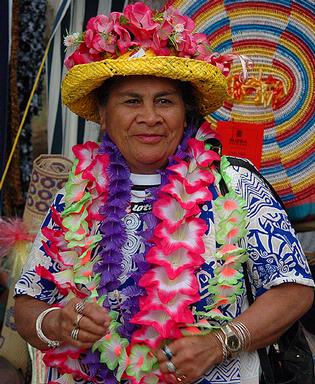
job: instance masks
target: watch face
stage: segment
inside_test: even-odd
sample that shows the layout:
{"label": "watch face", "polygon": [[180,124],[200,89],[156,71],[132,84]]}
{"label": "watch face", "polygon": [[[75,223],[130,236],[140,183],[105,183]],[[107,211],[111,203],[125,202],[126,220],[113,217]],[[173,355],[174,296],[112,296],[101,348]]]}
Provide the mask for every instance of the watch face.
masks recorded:
{"label": "watch face", "polygon": [[232,352],[238,352],[240,350],[241,344],[240,346],[240,341],[236,335],[232,335],[227,338],[227,345],[228,349]]}

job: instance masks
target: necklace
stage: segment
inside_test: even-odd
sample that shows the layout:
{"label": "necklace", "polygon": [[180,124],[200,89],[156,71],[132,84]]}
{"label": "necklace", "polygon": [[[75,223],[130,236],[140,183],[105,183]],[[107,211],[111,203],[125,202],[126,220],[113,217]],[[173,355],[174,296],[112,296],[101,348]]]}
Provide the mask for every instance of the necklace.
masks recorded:
{"label": "necklace", "polygon": [[[73,351],[71,355],[66,347],[46,351],[45,361],[50,365],[58,367],[61,374],[71,373],[82,378],[98,376],[103,380],[131,379],[138,383],[144,376],[155,384],[161,379],[156,360],[150,351],[158,346],[162,340],[177,338],[194,333],[206,333],[217,327],[212,321],[231,320],[220,311],[220,305],[232,303],[241,292],[241,264],[246,258],[246,252],[235,244],[246,234],[246,213],[243,201],[229,188],[230,192],[214,200],[218,221],[216,228],[216,240],[219,246],[215,255],[218,263],[214,271],[216,277],[210,281],[208,289],[212,296],[212,301],[203,313],[194,310],[192,304],[200,300],[195,272],[204,262],[205,247],[203,237],[207,229],[205,222],[199,217],[200,210],[199,206],[212,199],[208,184],[218,182],[221,174],[229,187],[230,183],[226,170],[229,165],[225,158],[221,159],[219,174],[215,165],[220,159],[216,153],[206,149],[202,139],[207,139],[207,132],[199,132],[196,137],[188,140],[186,151],[174,160],[162,175],[162,186],[150,192],[153,197],[153,211],[144,218],[147,228],[143,235],[146,251],[134,255],[138,270],[132,275],[135,282],[134,287],[128,287],[127,295],[130,299],[124,304],[125,312],[111,311],[106,292],[118,290],[123,257],[121,249],[127,237],[122,219],[130,202],[130,175],[127,165],[115,145],[106,137],[100,148],[94,143],[89,143],[73,148],[77,158],[65,188],[65,209],[61,216],[53,211],[53,218],[60,229],[44,232],[51,244],[45,248],[49,255],[60,263],[61,271],[53,274],[41,267],[36,270],[42,276],[55,282],[61,294],[68,300],[75,295],[79,297],[84,296],[77,286],[82,283],[90,292],[88,300],[94,300],[108,309],[112,318],[110,333],[95,343],[92,349],[81,359],[89,367],[89,377],[74,360],[82,351]],[[100,233],[93,233],[90,228],[95,220],[101,220]],[[61,239],[65,242],[64,250],[57,246]],[[97,246],[97,257],[90,258]],[[194,322],[194,316],[204,319]]]}

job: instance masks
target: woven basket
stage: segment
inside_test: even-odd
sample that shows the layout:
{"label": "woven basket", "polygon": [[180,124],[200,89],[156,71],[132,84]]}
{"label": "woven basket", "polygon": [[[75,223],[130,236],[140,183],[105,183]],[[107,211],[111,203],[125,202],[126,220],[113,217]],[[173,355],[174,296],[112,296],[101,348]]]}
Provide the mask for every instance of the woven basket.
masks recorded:
{"label": "woven basket", "polygon": [[62,188],[67,180],[72,165],[72,161],[60,155],[48,155],[44,154],[36,158],[33,164],[33,169],[25,208],[23,218],[24,222],[28,225],[31,231],[37,232],[57,191]]}

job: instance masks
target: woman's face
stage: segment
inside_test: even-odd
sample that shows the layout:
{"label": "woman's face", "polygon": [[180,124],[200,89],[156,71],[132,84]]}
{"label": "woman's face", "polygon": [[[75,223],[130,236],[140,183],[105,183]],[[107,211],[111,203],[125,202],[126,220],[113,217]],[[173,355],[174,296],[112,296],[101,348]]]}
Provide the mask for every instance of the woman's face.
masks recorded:
{"label": "woman's face", "polygon": [[101,125],[119,149],[129,165],[131,172],[144,174],[155,173],[157,169],[163,168],[167,163],[168,157],[174,153],[181,139],[186,125],[185,116],[185,108],[180,87],[176,82],[170,79],[145,76],[131,76],[124,78],[119,78],[111,88],[106,105],[100,107]]}

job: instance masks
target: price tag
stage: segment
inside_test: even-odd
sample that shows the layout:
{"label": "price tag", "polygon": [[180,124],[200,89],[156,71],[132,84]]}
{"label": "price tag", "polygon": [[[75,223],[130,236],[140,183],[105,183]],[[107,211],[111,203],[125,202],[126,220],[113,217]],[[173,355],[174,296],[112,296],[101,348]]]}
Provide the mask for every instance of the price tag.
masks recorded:
{"label": "price tag", "polygon": [[262,153],[264,126],[263,124],[256,124],[233,121],[231,122],[219,121],[217,123],[217,127],[216,131],[220,136],[222,144],[222,154],[225,155],[234,156],[248,159],[259,169],[260,169]]}

